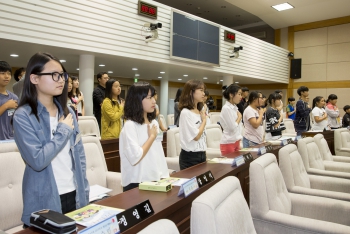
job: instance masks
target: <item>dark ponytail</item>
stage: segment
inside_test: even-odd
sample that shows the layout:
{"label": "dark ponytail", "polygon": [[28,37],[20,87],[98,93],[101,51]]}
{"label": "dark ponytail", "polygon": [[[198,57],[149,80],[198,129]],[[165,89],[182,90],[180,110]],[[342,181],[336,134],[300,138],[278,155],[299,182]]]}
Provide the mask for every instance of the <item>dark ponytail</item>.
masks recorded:
{"label": "dark ponytail", "polygon": [[230,100],[230,95],[231,93],[234,97],[239,91],[240,89],[241,91],[241,87],[235,84],[232,84],[227,87],[228,86],[223,86],[223,94],[224,98],[228,101]]}
{"label": "dark ponytail", "polygon": [[338,99],[336,95],[334,94],[330,94],[328,97],[327,101],[325,102],[327,103],[331,100],[337,100]]}
{"label": "dark ponytail", "polygon": [[323,97],[321,96],[316,96],[313,100],[312,108],[316,107],[316,104],[321,101]]}

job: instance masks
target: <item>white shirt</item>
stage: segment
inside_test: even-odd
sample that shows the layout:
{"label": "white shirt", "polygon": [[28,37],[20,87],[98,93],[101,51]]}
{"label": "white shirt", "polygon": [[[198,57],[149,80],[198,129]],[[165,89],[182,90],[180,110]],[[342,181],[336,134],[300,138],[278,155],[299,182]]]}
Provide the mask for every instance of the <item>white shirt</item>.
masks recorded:
{"label": "white shirt", "polygon": [[[325,119],[322,121],[317,123],[315,120],[315,122],[313,126],[312,125],[312,130],[324,130],[324,128],[326,128],[328,124],[328,120],[326,119]],[[317,117],[322,118],[326,112],[325,109],[321,108],[315,106],[313,110],[312,109],[312,114],[314,117],[319,116]]]}
{"label": "white shirt", "polygon": [[245,128],[244,137],[249,140],[255,143],[259,144],[263,142],[264,130],[263,125],[263,121],[258,128],[255,128],[250,124],[249,119],[254,118],[258,119],[259,118],[259,114],[257,110],[253,109],[252,107],[248,105],[248,107],[244,110],[243,117],[243,121]]}
{"label": "white shirt", "polygon": [[195,142],[194,138],[198,135],[199,131],[199,128],[202,122],[200,115],[200,114],[193,113],[193,112],[186,108],[184,108],[181,112],[179,123],[179,128],[180,144],[182,149],[188,152],[193,152],[206,151],[207,147],[206,142],[206,133],[205,128],[199,140]]}
{"label": "white shirt", "polygon": [[[119,148],[121,163],[122,186],[124,187],[132,183],[138,183],[150,181],[159,181],[160,179],[169,177],[168,167],[167,166],[164,153],[161,142],[156,139],[151,146],[149,150],[142,160],[143,150],[142,147],[148,139],[148,128],[147,124],[142,124],[142,125],[130,120],[125,121],[125,122],[119,138]],[[150,126],[156,125],[159,133],[159,126],[156,120],[152,120]]]}
{"label": "white shirt", "polygon": [[281,99],[280,101],[281,102],[280,107],[281,107],[280,114],[282,117],[282,118],[286,118],[285,114],[284,113],[283,103]]}
{"label": "white shirt", "polygon": [[237,112],[238,112],[238,108],[237,106],[232,104],[228,101],[227,100],[221,111],[220,116],[220,124],[223,129],[223,132],[220,143],[223,144],[227,144],[234,143],[242,139],[242,134],[241,136],[240,128],[236,121],[238,117]]}
{"label": "white shirt", "polygon": [[[55,179],[57,185],[58,191],[60,195],[68,193],[73,191],[76,190],[75,184],[74,181],[74,175],[72,169],[72,160],[71,156],[69,152],[70,148],[70,143],[69,139],[64,147],[51,162]],[[54,136],[58,123],[58,116],[54,117],[50,117],[50,118],[51,140]]]}

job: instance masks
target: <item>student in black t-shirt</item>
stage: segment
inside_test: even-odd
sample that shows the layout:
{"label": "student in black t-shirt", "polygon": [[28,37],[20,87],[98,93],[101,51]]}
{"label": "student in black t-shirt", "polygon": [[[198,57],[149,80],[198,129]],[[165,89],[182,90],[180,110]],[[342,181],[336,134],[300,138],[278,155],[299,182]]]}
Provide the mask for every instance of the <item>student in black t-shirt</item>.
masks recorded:
{"label": "student in black t-shirt", "polygon": [[281,101],[282,97],[279,93],[271,93],[269,97],[268,101],[270,105],[267,110],[266,113],[266,131],[267,133],[271,133],[271,137],[277,136],[281,136],[282,135],[282,131],[286,129],[285,128],[283,121],[283,117],[280,113],[279,109],[277,108],[281,105]]}
{"label": "student in black t-shirt", "polygon": [[240,103],[238,104],[237,105],[239,111],[243,116],[243,114],[245,107],[246,103],[247,103],[246,99],[249,95],[249,89],[246,87],[242,87],[242,98]]}
{"label": "student in black t-shirt", "polygon": [[344,116],[343,117],[342,122],[342,126],[345,127],[349,127],[350,125],[350,105],[345,105],[347,106],[344,106],[343,110],[346,112]]}

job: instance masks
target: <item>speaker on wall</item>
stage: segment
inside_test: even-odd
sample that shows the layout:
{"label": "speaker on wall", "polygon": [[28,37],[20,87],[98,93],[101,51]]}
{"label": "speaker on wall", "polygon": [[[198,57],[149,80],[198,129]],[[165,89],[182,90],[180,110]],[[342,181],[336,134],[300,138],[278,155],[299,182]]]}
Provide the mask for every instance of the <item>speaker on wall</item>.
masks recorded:
{"label": "speaker on wall", "polygon": [[290,78],[294,79],[298,79],[301,78],[301,73],[302,59],[291,59],[290,76]]}

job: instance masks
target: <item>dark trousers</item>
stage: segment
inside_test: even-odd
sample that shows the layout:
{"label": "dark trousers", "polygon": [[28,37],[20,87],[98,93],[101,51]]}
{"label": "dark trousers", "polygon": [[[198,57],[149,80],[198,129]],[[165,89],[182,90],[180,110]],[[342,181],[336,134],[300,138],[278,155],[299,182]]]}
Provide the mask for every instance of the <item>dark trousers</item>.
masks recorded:
{"label": "dark trousers", "polygon": [[74,191],[64,194],[60,195],[61,205],[62,210],[62,214],[65,214],[70,212],[76,210],[76,192],[74,189]]}
{"label": "dark trousers", "polygon": [[180,170],[182,170],[206,161],[206,153],[205,151],[195,152],[188,152],[182,149],[181,150],[179,160]]}
{"label": "dark trousers", "polygon": [[130,184],[124,187],[123,188],[123,192],[125,192],[132,189],[137,188],[139,185],[139,183],[130,183]]}

